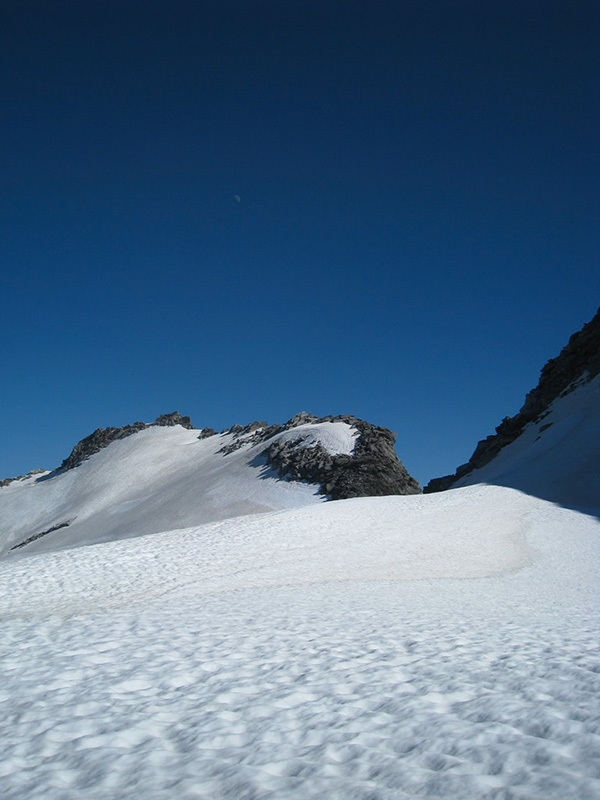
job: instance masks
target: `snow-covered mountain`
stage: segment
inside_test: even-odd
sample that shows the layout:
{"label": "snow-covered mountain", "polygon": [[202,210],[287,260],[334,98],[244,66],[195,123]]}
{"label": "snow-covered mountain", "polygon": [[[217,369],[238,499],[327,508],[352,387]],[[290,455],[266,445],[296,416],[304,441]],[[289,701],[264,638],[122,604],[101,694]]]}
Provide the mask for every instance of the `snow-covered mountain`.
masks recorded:
{"label": "snow-covered mountain", "polygon": [[486,464],[469,472],[453,484],[454,488],[484,483],[513,487],[529,494],[584,511],[596,512],[600,506],[600,374],[591,380],[583,377],[568,388],[567,392],[551,402],[541,415],[525,425],[518,437],[504,447]]}
{"label": "snow-covered mountain", "polygon": [[582,509],[597,509],[600,502],[600,308],[594,318],[574,334],[558,356],[550,360],[542,369],[538,385],[528,394],[520,411],[513,417],[505,417],[494,434],[479,442],[469,462],[459,467],[454,475],[433,480],[423,489],[426,493],[481,483],[488,483],[512,487],[549,500]]}
{"label": "snow-covered mountain", "polygon": [[352,418],[298,419],[276,431],[259,424],[219,434],[191,429],[185,417],[98,431],[81,442],[58,470],[11,481],[1,488],[0,637],[0,794],[3,800],[319,800],[324,797],[387,800],[445,797],[458,800],[594,800],[600,796],[600,515],[598,441],[598,377],[589,366],[573,378],[508,442],[461,479],[473,484],[435,493],[324,500],[328,493],[353,491],[374,475],[369,459],[389,434],[374,438]]}
{"label": "snow-covered mountain", "polygon": [[161,416],[153,424],[137,423],[120,428],[99,429],[76,445],[59,469],[6,480],[0,490],[0,554],[21,549],[31,553],[154,533],[248,514],[295,508],[324,501],[355,496],[419,493],[418,483],[409,476],[394,451],[394,438],[391,432],[350,416],[318,418],[302,412],[284,425],[269,426],[262,422],[236,426],[220,434],[210,429],[194,430],[188,418],[175,413]]}

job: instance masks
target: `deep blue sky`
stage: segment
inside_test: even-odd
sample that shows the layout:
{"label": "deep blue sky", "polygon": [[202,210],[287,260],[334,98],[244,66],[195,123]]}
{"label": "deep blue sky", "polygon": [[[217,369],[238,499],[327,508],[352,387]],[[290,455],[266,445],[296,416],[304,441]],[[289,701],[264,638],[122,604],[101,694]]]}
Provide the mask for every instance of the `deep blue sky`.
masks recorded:
{"label": "deep blue sky", "polygon": [[599,155],[597,120],[600,96],[600,7],[596,1],[305,0],[5,1],[0,17],[0,271],[2,379],[0,407],[0,477],[59,464],[76,441],[100,426],[119,425],[178,409],[199,426],[224,427],[257,419],[280,423],[302,409],[323,414],[352,413],[397,431],[399,457],[421,482],[455,469],[505,415],[516,413],[543,366],[594,313],[600,301],[598,213]]}

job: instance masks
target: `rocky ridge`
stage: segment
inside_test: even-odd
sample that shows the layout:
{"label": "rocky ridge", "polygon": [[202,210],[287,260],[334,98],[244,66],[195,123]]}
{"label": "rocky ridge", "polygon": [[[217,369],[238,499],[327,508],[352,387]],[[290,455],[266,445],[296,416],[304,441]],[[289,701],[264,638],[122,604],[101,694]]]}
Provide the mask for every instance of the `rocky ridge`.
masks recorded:
{"label": "rocky ridge", "polygon": [[[255,459],[256,466],[262,461],[276,470],[282,479],[299,480],[319,484],[321,494],[333,500],[355,497],[417,494],[421,492],[419,484],[407,471],[395,452],[395,436],[389,429],[376,426],[350,415],[318,417],[306,412],[301,412],[283,425],[268,425],[264,422],[255,422],[245,427],[235,426],[226,432],[235,434],[234,440],[219,451],[226,455],[243,446],[264,443],[265,447]],[[302,434],[296,439],[273,439],[277,434],[308,424],[318,424],[328,422],[345,422],[358,432],[352,454],[330,454],[320,443],[304,447]]]}
{"label": "rocky ridge", "polygon": [[468,462],[458,467],[454,474],[431,480],[424,488],[425,493],[439,492],[450,488],[459,480],[473,471],[487,465],[506,446],[515,440],[521,433],[528,423],[542,421],[551,403],[559,397],[565,395],[574,390],[577,386],[590,380],[600,373],[600,308],[592,320],[584,325],[581,330],[573,334],[558,356],[549,360],[542,369],[538,385],[528,393],[520,410],[514,417],[505,417],[492,435],[480,441]]}
{"label": "rocky ridge", "polygon": [[31,470],[31,471],[25,474],[0,480],[0,488],[7,486],[12,482],[25,480],[33,476],[47,472],[42,468]]}
{"label": "rocky ridge", "polygon": [[[229,435],[229,439],[217,452],[225,456],[242,448],[265,444],[249,464],[255,467],[269,467],[276,470],[281,479],[307,482],[318,485],[320,493],[333,500],[353,497],[416,494],[422,492],[418,483],[407,471],[394,450],[395,436],[389,429],[376,426],[350,415],[318,417],[306,412],[301,412],[285,423],[271,425],[261,420],[244,426],[237,424],[221,432],[222,436]],[[76,444],[69,455],[49,476],[75,468],[114,441],[122,439],[153,426],[179,426],[194,430],[190,417],[174,412],[160,416],[152,423],[136,422],[120,427],[99,428]],[[352,454],[332,454],[320,444],[305,444],[306,435],[299,432],[298,437],[281,441],[276,435],[309,424],[318,424],[328,422],[345,422],[358,432]],[[200,440],[219,435],[211,428],[203,428],[197,433]],[[5,485],[14,479],[8,479],[0,484]]]}
{"label": "rocky ridge", "polygon": [[97,428],[94,432],[77,443],[69,455],[55,471],[65,471],[76,467],[93,455],[116,440],[122,439],[153,426],[169,426],[180,425],[185,428],[192,429],[193,427],[189,416],[183,416],[177,412],[159,416],[153,423],[136,422],[120,427]]}

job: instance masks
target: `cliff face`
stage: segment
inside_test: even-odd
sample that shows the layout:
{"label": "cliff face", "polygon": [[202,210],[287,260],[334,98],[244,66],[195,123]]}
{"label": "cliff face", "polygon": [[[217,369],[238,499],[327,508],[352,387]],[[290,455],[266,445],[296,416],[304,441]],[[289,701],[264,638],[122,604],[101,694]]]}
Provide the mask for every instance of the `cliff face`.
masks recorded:
{"label": "cliff face", "polygon": [[503,418],[495,433],[480,441],[468,462],[458,467],[454,474],[431,480],[423,491],[427,493],[443,491],[450,488],[460,479],[491,462],[505,446],[516,440],[528,423],[540,421],[553,401],[573,390],[576,386],[591,380],[600,373],[600,308],[593,319],[571,336],[568,343],[557,357],[549,360],[542,370],[538,384],[526,397],[523,406],[515,416]]}

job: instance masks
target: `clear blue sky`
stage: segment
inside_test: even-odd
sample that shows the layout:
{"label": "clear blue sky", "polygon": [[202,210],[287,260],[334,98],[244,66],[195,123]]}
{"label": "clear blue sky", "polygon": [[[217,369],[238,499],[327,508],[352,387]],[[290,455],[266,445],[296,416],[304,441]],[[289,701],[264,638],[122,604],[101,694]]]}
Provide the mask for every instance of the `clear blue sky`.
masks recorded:
{"label": "clear blue sky", "polygon": [[123,424],[178,409],[200,426],[222,428],[259,419],[280,423],[302,409],[318,415],[352,413],[397,431],[399,457],[421,482],[453,470],[506,415],[515,413],[544,365],[593,314],[600,303],[598,208],[599,171],[600,7],[596,0],[544,1],[212,0],[5,1],[0,19],[0,278],[1,322],[0,477],[59,464],[75,442],[97,427]]}

